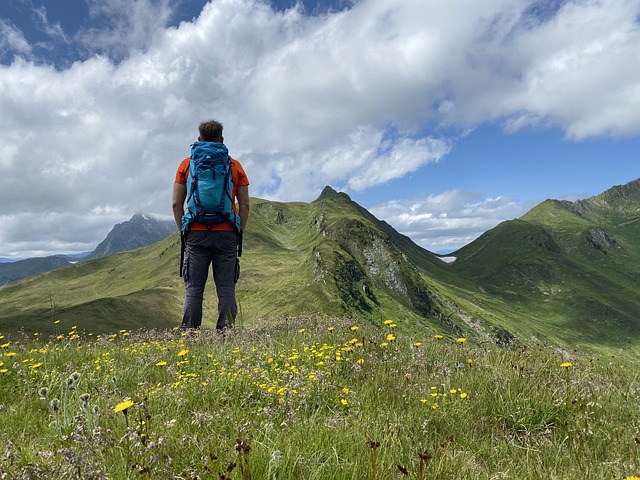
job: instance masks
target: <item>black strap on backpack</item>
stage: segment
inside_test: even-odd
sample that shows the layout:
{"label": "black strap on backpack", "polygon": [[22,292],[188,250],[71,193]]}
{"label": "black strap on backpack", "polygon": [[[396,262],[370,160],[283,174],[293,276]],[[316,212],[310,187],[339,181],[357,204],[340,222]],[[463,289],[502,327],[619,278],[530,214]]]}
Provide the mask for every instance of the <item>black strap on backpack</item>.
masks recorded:
{"label": "black strap on backpack", "polygon": [[183,234],[181,234],[181,248],[180,257],[179,276],[181,277],[183,276],[184,260],[186,245],[186,238],[188,231],[188,230]]}

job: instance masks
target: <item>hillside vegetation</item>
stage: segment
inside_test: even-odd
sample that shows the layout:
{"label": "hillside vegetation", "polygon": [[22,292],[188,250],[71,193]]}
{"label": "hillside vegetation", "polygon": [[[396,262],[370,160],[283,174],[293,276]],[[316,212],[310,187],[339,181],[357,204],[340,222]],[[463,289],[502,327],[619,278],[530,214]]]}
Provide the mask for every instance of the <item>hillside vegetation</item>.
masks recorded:
{"label": "hillside vegetation", "polygon": [[[247,229],[238,292],[240,311],[238,326],[247,327],[263,321],[278,321],[290,316],[311,315],[359,319],[374,324],[391,317],[405,334],[447,334],[466,337],[480,344],[491,343],[514,347],[547,342],[557,346],[567,358],[578,352],[602,355],[615,355],[631,361],[640,360],[640,179],[592,198],[576,202],[547,200],[519,219],[504,222],[453,254],[455,262],[447,263],[380,221],[345,195],[327,187],[316,201],[283,203],[253,198],[251,218]],[[169,328],[180,323],[183,288],[178,274],[179,238],[176,233],[165,240],[140,249],[60,269],[0,287],[0,323],[6,336],[18,331],[51,335],[54,320],[75,324],[79,330],[97,334],[137,328]],[[216,308],[214,287],[209,284],[205,302],[205,325],[212,325]]]}
{"label": "hillside vegetation", "polygon": [[459,258],[450,268],[457,274],[458,285],[466,286],[469,292],[477,289],[483,293],[476,298],[479,305],[487,305],[488,318],[503,306],[514,319],[505,326],[521,333],[526,332],[537,337],[579,348],[596,345],[616,347],[632,352],[638,348],[640,331],[640,208],[640,179],[626,185],[613,188],[598,196],[576,202],[547,200],[519,219],[502,223],[454,254]]}
{"label": "hillside vegetation", "polygon": [[0,363],[0,478],[16,479],[139,479],[218,479],[222,480],[279,479],[445,479],[512,478],[562,480],[636,479],[640,472],[640,412],[638,372],[612,359],[583,358],[568,362],[549,344],[512,350],[473,345],[464,337],[401,333],[393,320],[376,323],[316,317],[301,317],[237,328],[223,338],[206,329],[193,336],[170,331],[121,331],[108,335],[84,335],[66,321],[51,322],[58,334],[50,340],[27,338],[4,343]]}

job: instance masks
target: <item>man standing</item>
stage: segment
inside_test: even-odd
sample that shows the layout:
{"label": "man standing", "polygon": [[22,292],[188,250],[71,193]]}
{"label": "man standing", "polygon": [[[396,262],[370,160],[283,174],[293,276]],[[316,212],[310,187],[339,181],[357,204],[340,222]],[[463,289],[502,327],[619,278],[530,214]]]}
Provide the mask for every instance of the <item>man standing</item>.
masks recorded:
{"label": "man standing", "polygon": [[[194,218],[193,212],[188,209],[185,215],[185,202],[191,193],[192,181],[190,174],[191,157],[187,157],[181,162],[176,174],[172,198],[172,209],[176,223],[183,236],[185,251],[181,271],[185,284],[185,297],[181,329],[198,329],[202,322],[203,295],[210,265],[212,265],[218,300],[218,316],[216,328],[219,332],[232,327],[237,314],[237,305],[235,295],[235,287],[239,273],[238,246],[249,215],[249,180],[240,163],[229,156],[233,184],[231,198],[231,204],[233,220],[208,222]],[[222,133],[223,125],[214,119],[200,123],[198,141],[192,149],[192,157],[195,147],[210,149],[226,159],[228,154]],[[239,205],[236,211],[236,199]]]}

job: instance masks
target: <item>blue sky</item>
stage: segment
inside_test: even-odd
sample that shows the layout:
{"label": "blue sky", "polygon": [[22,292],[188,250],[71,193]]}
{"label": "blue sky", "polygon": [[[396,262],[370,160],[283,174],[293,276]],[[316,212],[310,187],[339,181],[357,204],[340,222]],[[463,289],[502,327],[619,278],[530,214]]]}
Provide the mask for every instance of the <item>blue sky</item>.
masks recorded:
{"label": "blue sky", "polygon": [[576,200],[637,179],[640,135],[640,0],[486,0],[482,2],[421,0],[288,1],[244,0],[3,0],[0,7],[0,258],[18,258],[92,250],[113,226],[140,211],[169,217],[172,179],[179,160],[186,156],[200,120],[214,117],[224,122],[226,143],[248,172],[251,196],[284,201],[312,201],[326,184],[340,190],[425,248],[437,252],[454,251],[502,221],[516,218],[547,198]]}

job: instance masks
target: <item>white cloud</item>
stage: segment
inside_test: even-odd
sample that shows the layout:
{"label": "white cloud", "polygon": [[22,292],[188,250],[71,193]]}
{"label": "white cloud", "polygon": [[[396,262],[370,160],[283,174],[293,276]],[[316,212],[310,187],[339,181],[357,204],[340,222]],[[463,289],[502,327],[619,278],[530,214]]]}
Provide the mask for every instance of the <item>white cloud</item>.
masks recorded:
{"label": "white cloud", "polygon": [[86,0],[89,10],[89,14],[98,27],[84,28],[77,33],[76,39],[85,46],[88,51],[105,53],[120,58],[135,50],[146,50],[157,35],[164,35],[164,30],[171,17],[172,13],[170,0]]}
{"label": "white cloud", "polygon": [[518,88],[504,100],[510,127],[518,128],[542,117],[564,129],[568,138],[577,139],[606,135],[627,136],[640,134],[640,71],[640,26],[637,20],[640,13],[640,2],[584,1],[566,3],[555,18],[533,30],[523,31],[513,43],[511,56],[523,55],[531,59],[526,65]]}
{"label": "white cloud", "polygon": [[[96,238],[103,239],[113,225],[121,221],[122,217],[121,212],[109,212],[98,215],[84,215],[80,216],[73,213],[60,213],[34,212],[29,216],[14,214],[0,215],[0,223],[2,227],[0,231],[0,245],[8,245],[12,246],[12,251],[3,252],[2,257],[19,259],[24,257],[26,252],[29,256],[45,256],[58,253],[66,254],[90,251],[96,247]],[[109,221],[111,226],[104,231]]]}
{"label": "white cloud", "polygon": [[11,52],[15,54],[29,56],[33,49],[24,36],[23,32],[10,22],[7,20],[0,18],[0,54],[4,54],[6,52]]}
{"label": "white cloud", "polygon": [[520,203],[514,199],[505,197],[486,198],[480,193],[453,190],[421,198],[387,202],[369,209],[376,217],[385,220],[400,232],[410,237],[417,243],[427,249],[434,252],[455,250],[474,240],[486,231],[504,221],[517,218],[527,212],[533,205]]}
{"label": "white cloud", "polygon": [[47,13],[46,7],[43,5],[38,8],[34,10],[36,16],[44,33],[51,37],[53,37],[61,40],[64,42],[68,42],[69,40],[62,27],[59,22],[51,23],[48,18]]}
{"label": "white cloud", "polygon": [[[568,1],[549,19],[532,21],[529,0],[441,1],[429,0],[361,0],[348,10],[311,17],[297,7],[279,13],[259,0],[217,0],[206,5],[197,20],[167,28],[174,4],[166,0],[87,0],[98,28],[83,28],[74,40],[97,53],[62,70],[29,62],[33,51],[19,30],[3,19],[0,49],[24,57],[0,69],[0,217],[24,219],[11,223],[13,231],[0,241],[0,257],[16,251],[30,252],[18,239],[32,228],[26,219],[41,215],[64,219],[71,229],[87,220],[103,226],[76,233],[97,244],[114,224],[141,210],[165,215],[169,209],[171,185],[178,161],[187,155],[199,121],[212,116],[224,122],[226,142],[250,175],[252,194],[283,200],[312,200],[326,184],[349,191],[362,191],[446,160],[454,141],[443,136],[444,126],[460,133],[486,122],[501,122],[511,131],[533,124],[558,126],[573,140],[602,135],[625,136],[640,135],[640,29],[636,20],[640,7],[637,0]],[[477,207],[465,216],[455,207],[437,222],[428,218],[436,199],[430,198],[419,215],[394,222],[392,205],[376,211],[424,243],[435,230],[459,243],[515,209],[495,200],[502,207],[486,210]],[[58,242],[52,251],[66,244],[52,222],[40,228],[41,236]],[[474,200],[481,206],[493,204],[479,197]]]}
{"label": "white cloud", "polygon": [[376,152],[375,157],[367,161],[365,165],[360,165],[360,172],[355,172],[349,181],[348,186],[356,191],[384,183],[390,180],[401,178],[428,163],[437,161],[444,157],[450,150],[450,143],[445,140],[428,137],[416,140],[407,138],[395,140],[389,145],[385,145],[383,150]]}

